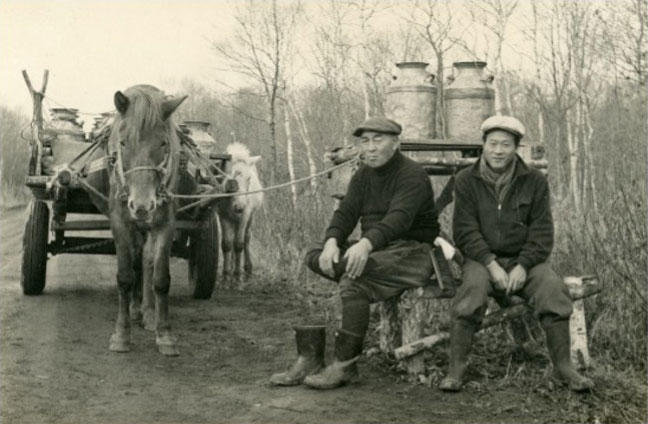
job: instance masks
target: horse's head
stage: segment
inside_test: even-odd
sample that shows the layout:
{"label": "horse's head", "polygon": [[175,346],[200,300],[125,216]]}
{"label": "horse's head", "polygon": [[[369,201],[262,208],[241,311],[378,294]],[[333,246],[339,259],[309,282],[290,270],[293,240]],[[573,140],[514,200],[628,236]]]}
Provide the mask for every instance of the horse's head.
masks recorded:
{"label": "horse's head", "polygon": [[169,98],[159,89],[146,85],[140,85],[129,88],[124,92],[117,91],[114,96],[114,102],[119,115],[115,121],[111,137],[114,141],[114,146],[117,152],[118,164],[122,169],[117,169],[122,185],[122,196],[133,219],[150,221],[157,206],[167,200],[167,187],[174,172],[173,155],[177,153],[178,145],[177,137],[171,115],[187,97]]}
{"label": "horse's head", "polygon": [[[237,183],[239,192],[244,192],[253,191],[259,189],[258,176],[256,165],[261,156],[248,156],[248,157],[240,159],[233,163],[231,168],[232,176]],[[233,212],[240,213],[246,208],[249,198],[246,196],[234,196],[232,203]]]}

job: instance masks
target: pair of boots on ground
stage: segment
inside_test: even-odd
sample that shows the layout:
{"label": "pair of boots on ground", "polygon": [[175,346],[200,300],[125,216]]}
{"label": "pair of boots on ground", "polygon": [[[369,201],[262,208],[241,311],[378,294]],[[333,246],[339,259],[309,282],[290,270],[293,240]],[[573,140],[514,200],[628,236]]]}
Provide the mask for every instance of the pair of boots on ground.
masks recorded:
{"label": "pair of boots on ground", "polygon": [[335,336],[335,361],[326,367],[324,361],[326,341],[326,326],[295,326],[298,357],[296,361],[288,371],[272,375],[270,379],[271,385],[290,386],[301,384],[317,389],[332,389],[358,381],[358,371],[356,362],[362,351],[363,337],[342,329],[337,330]]}
{"label": "pair of boots on ground", "polygon": [[[594,386],[592,380],[583,376],[578,373],[571,362],[571,346],[569,320],[562,319],[558,320],[548,319],[542,319],[541,324],[546,336],[547,347],[553,366],[555,376],[567,385],[572,391],[583,392],[591,390]],[[463,319],[454,319],[451,330],[451,348],[448,373],[445,379],[440,383],[439,388],[444,391],[456,392],[461,390],[463,377],[467,367],[468,358],[477,328],[475,324]]]}

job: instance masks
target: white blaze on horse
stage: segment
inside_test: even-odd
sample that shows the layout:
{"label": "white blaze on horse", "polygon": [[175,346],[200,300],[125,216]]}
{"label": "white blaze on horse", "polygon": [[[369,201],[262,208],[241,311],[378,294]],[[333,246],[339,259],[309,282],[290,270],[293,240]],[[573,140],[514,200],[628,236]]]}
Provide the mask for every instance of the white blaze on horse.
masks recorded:
{"label": "white blaze on horse", "polygon": [[[250,276],[253,267],[250,250],[250,230],[255,211],[263,204],[263,192],[257,192],[250,194],[244,194],[231,197],[229,201],[219,203],[219,215],[222,229],[223,275],[225,283],[229,283],[240,280],[241,274],[241,259],[244,258],[243,268],[246,276]],[[231,167],[232,177],[237,181],[240,193],[262,190],[256,166],[260,156],[251,156],[248,148],[243,144],[236,142],[227,146],[226,153],[231,155]]]}

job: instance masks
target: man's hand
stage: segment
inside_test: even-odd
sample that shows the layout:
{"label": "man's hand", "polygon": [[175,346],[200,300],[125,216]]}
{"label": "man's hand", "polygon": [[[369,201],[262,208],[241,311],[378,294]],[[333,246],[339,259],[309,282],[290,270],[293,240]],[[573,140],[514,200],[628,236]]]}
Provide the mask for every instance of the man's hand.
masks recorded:
{"label": "man's hand", "polygon": [[496,288],[500,290],[508,290],[509,284],[509,276],[503,268],[494,260],[486,266],[489,272],[492,280],[495,284]]}
{"label": "man's hand", "polygon": [[334,238],[329,238],[325,243],[324,248],[319,258],[319,266],[322,271],[326,274],[335,279],[335,272],[333,266],[334,263],[338,263],[339,259],[339,255],[340,251],[337,245],[337,240]]}
{"label": "man's hand", "polygon": [[350,278],[355,279],[361,275],[367,262],[369,255],[373,248],[371,243],[367,238],[362,238],[347,250],[344,256],[347,261],[346,272]]}
{"label": "man's hand", "polygon": [[509,282],[508,287],[506,291],[507,295],[515,292],[522,288],[526,280],[527,275],[525,270],[522,266],[518,264],[512,269],[508,275]]}

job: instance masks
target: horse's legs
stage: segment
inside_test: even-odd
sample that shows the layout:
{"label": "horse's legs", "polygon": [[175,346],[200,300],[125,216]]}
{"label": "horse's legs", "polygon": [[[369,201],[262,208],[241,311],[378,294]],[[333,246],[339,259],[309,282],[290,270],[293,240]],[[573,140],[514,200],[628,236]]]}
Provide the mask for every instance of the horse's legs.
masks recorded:
{"label": "horse's legs", "polygon": [[251,230],[252,223],[253,219],[253,215],[251,214],[246,226],[245,230],[244,241],[244,265],[245,277],[248,278],[250,277],[252,273],[253,267],[250,250]]}
{"label": "horse's legs", "polygon": [[114,332],[111,336],[110,341],[109,350],[115,352],[128,352],[130,349],[130,328],[129,305],[136,276],[134,269],[132,250],[134,246],[134,240],[126,227],[119,217],[111,217],[113,237],[115,242],[118,270],[116,278],[117,279],[119,299],[118,304],[118,313]]}
{"label": "horse's legs", "polygon": [[248,211],[244,211],[237,225],[235,232],[234,245],[234,278],[238,285],[241,280],[241,273],[242,265],[241,263],[244,246],[245,235],[247,224],[250,218],[250,215]]}
{"label": "horse's legs", "polygon": [[168,295],[170,286],[169,260],[173,233],[171,226],[157,231],[152,231],[149,236],[145,250],[146,257],[151,253],[154,255],[145,259],[145,263],[152,261],[153,265],[152,280],[153,290],[155,298],[155,303],[156,321],[155,325],[156,337],[156,343],[160,352],[166,356],[178,356],[179,352],[176,346],[176,338],[172,335],[168,315]]}
{"label": "horse's legs", "polygon": [[142,300],[142,286],[143,282],[142,267],[142,255],[141,240],[138,240],[138,243],[134,253],[134,260],[133,264],[135,273],[135,279],[132,296],[130,300],[130,317],[132,321],[140,321],[142,318],[141,306]]}
{"label": "horse's legs", "polygon": [[143,296],[142,309],[143,319],[142,323],[145,329],[151,331],[155,330],[156,321],[155,310],[155,301],[153,291],[153,284],[152,282],[154,270],[155,246],[155,241],[152,233],[148,232],[143,251],[144,251],[143,258]]}
{"label": "horse's legs", "polygon": [[221,247],[223,254],[223,285],[229,289],[232,283],[231,279],[232,265],[232,251],[234,239],[234,232],[233,223],[229,220],[225,218],[221,219],[222,237]]}

